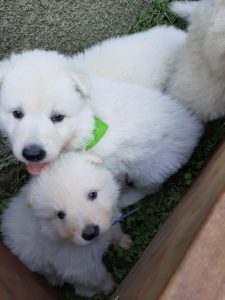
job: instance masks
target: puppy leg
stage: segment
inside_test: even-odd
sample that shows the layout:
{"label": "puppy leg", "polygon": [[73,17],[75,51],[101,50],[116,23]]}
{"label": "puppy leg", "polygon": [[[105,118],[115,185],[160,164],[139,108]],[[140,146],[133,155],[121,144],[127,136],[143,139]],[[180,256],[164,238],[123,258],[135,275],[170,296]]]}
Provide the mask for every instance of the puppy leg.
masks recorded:
{"label": "puppy leg", "polygon": [[99,291],[95,289],[97,288],[91,288],[81,284],[77,284],[74,286],[75,292],[76,294],[84,297],[92,297]]}
{"label": "puppy leg", "polygon": [[89,284],[87,282],[86,286],[85,284],[77,283],[74,285],[75,293],[81,296],[86,297],[91,297],[95,295],[95,294],[99,292],[103,292],[106,294],[110,293],[114,288],[115,287],[115,283],[110,273],[106,271],[106,270],[105,266],[101,263],[101,267],[100,264],[97,269],[98,271],[95,278],[91,279],[96,281]]}
{"label": "puppy leg", "polygon": [[125,207],[133,204],[139,201],[145,197],[147,195],[142,192],[138,190],[134,187],[128,187],[126,191],[122,194],[120,201],[120,207]]}
{"label": "puppy leg", "polygon": [[105,275],[102,277],[104,277],[103,281],[100,283],[100,287],[102,291],[106,294],[109,294],[116,286],[116,285],[110,273],[106,271],[105,267],[104,266],[105,271],[103,275]]}
{"label": "puppy leg", "polygon": [[117,225],[113,225],[112,242],[110,243],[114,246],[119,246],[126,250],[127,250],[131,247],[133,242],[129,235],[124,233],[123,232],[121,228],[120,224],[115,224]]}
{"label": "puppy leg", "polygon": [[133,242],[129,235],[127,234],[125,234],[123,233],[120,240],[118,245],[122,248],[126,250],[130,249],[131,245],[132,247]]}
{"label": "puppy leg", "polygon": [[64,282],[61,277],[62,276],[58,276],[56,270],[53,266],[53,265],[49,263],[48,265],[43,265],[42,269],[45,271],[40,270],[40,273],[44,276],[45,276],[47,280],[48,280],[51,285],[56,286],[61,286],[65,283]]}
{"label": "puppy leg", "polygon": [[49,274],[44,274],[44,275],[50,284],[54,286],[62,286],[64,283],[61,278],[57,276],[58,275],[51,273],[47,273]]}
{"label": "puppy leg", "polygon": [[184,20],[190,21],[192,15],[195,11],[197,9],[198,1],[172,1],[174,2],[170,3],[170,10],[175,14],[180,17],[186,19]]}

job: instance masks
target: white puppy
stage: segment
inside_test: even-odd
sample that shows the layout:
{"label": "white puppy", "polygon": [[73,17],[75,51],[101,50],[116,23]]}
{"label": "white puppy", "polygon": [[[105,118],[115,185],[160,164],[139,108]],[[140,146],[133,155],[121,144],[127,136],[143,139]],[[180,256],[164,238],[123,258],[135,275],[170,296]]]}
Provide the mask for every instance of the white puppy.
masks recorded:
{"label": "white puppy", "polygon": [[[113,173],[116,178],[124,183],[126,176],[135,184],[123,198],[124,200],[137,201],[145,195],[154,192],[170,176],[176,172],[189,158],[202,132],[202,125],[182,106],[174,100],[160,92],[137,86],[99,79],[89,80],[71,64],[71,60],[55,52],[35,50],[12,56],[9,60],[5,61],[5,70],[1,87],[0,106],[0,117],[1,125],[9,138],[15,155],[18,159],[26,163],[30,172],[38,175],[46,164],[55,159],[62,150],[77,150],[87,148],[101,157],[106,165]],[[98,131],[94,138],[94,144],[87,146],[88,140]]]}
{"label": "white puppy", "polygon": [[[225,53],[225,2],[220,0],[205,0],[197,2],[189,2],[189,8],[191,13],[191,5],[193,10],[190,18],[191,22],[188,31],[188,36],[185,45],[177,57],[173,74],[169,77],[168,88],[168,92],[174,96],[191,110],[204,121],[212,120],[221,117],[225,115],[225,61],[224,57]],[[178,14],[183,15],[187,7],[187,2],[176,2],[171,8]]]}
{"label": "white puppy", "polygon": [[[178,52],[179,52],[186,40],[186,32],[172,26],[162,25],[164,26],[155,26],[146,31],[115,38],[111,38],[89,48],[82,53],[74,56],[74,61],[92,77],[100,76],[101,77],[124,82],[132,83],[152,88],[162,89],[168,76],[169,76]],[[188,15],[183,17],[188,18]]]}
{"label": "white puppy", "polygon": [[39,176],[34,178],[24,187],[19,195],[12,200],[2,217],[2,230],[4,242],[19,259],[31,270],[43,274],[53,285],[61,285],[66,282],[73,284],[78,294],[85,296],[91,296],[100,291],[107,293],[111,291],[114,286],[113,278],[106,270],[102,262],[102,256],[111,243],[120,245],[125,248],[129,248],[131,240],[128,235],[122,234],[119,224],[111,225],[120,215],[117,205],[119,193],[118,186],[112,177],[110,172],[102,166],[100,159],[90,154],[81,154],[69,153],[63,155]]}

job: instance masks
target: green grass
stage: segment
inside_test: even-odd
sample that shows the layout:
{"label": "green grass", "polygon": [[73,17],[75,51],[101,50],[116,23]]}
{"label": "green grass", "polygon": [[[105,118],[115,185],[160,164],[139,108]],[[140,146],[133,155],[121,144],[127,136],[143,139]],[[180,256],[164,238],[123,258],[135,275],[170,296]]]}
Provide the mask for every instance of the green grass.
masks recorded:
{"label": "green grass", "polygon": [[[199,145],[188,164],[167,182],[165,183],[162,191],[153,196],[149,197],[137,204],[140,209],[137,213],[123,222],[122,224],[124,231],[130,234],[134,242],[133,246],[128,252],[120,248],[116,249],[110,249],[104,258],[104,260],[108,268],[112,273],[117,283],[120,284],[148,244],[157,232],[161,224],[165,222],[170,213],[179,202],[184,194],[214,151],[222,140],[225,134],[225,120],[218,120],[207,125],[205,133]],[[8,147],[5,147],[5,143],[0,140],[0,194],[1,198],[0,209],[2,210],[6,205],[8,200],[19,188],[26,178],[23,167],[14,160],[13,160]],[[129,33],[144,30],[156,24],[174,24],[184,29],[186,24],[169,13],[167,5],[169,1],[163,0],[156,0],[151,9],[147,11],[143,11],[137,21],[136,25],[128,29]],[[58,289],[64,300],[75,300],[74,294],[70,286],[66,286],[62,289]],[[10,180],[10,184],[3,180],[5,175],[9,175],[13,171],[12,180]],[[102,295],[97,295],[92,300],[105,300],[109,298]],[[77,297],[75,299],[86,299]]]}

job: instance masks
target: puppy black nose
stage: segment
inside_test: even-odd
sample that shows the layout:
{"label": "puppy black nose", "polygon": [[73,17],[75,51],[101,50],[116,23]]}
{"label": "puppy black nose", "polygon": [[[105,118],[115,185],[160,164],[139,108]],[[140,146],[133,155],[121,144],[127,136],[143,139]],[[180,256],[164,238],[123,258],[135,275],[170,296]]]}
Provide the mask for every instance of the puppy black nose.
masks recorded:
{"label": "puppy black nose", "polygon": [[40,146],[33,144],[28,146],[23,149],[22,154],[25,159],[32,162],[37,162],[45,158],[46,154],[45,150],[43,150]]}
{"label": "puppy black nose", "polygon": [[83,230],[82,234],[82,238],[87,241],[90,241],[99,235],[99,226],[97,225],[89,225]]}

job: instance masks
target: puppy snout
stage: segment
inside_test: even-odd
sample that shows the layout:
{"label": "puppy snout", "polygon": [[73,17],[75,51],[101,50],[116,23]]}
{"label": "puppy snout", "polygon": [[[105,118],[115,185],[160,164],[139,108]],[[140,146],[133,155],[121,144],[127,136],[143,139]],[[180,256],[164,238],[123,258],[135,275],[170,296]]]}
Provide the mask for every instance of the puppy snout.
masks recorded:
{"label": "puppy snout", "polygon": [[46,157],[46,153],[44,149],[38,145],[33,144],[28,146],[23,149],[22,154],[25,159],[31,162],[37,162],[45,158]]}
{"label": "puppy snout", "polygon": [[86,226],[87,227],[83,230],[82,234],[82,238],[87,241],[90,241],[99,235],[100,230],[98,225],[92,225],[94,224],[90,225]]}

